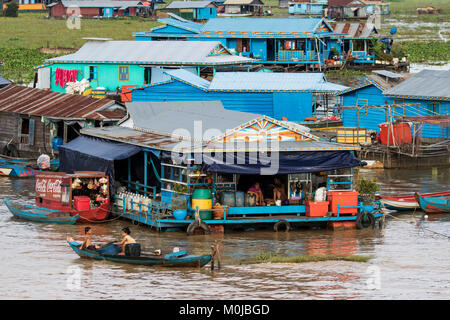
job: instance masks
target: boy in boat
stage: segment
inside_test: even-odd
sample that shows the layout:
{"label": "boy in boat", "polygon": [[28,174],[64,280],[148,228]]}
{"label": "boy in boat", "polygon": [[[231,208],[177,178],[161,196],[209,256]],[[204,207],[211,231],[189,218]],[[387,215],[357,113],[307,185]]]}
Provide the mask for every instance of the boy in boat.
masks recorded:
{"label": "boy in boat", "polygon": [[114,243],[114,244],[122,246],[122,251],[118,254],[121,255],[125,255],[125,247],[127,244],[136,243],[136,242],[130,235],[131,232],[129,228],[127,227],[126,227],[122,229],[122,233],[123,239],[119,242]]}
{"label": "boy in boat", "polygon": [[91,237],[92,231],[91,227],[87,226],[89,227],[85,227],[85,238],[80,248],[81,249],[95,250],[99,248],[99,246],[95,245],[92,244]]}

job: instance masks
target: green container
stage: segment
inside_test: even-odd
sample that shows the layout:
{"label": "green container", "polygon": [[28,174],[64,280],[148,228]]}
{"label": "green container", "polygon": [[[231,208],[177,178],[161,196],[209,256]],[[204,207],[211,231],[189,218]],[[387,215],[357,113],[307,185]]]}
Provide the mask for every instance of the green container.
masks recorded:
{"label": "green container", "polygon": [[199,215],[202,220],[208,220],[212,219],[212,194],[210,190],[208,189],[195,189],[192,194],[192,207],[195,211],[196,207],[200,208]]}

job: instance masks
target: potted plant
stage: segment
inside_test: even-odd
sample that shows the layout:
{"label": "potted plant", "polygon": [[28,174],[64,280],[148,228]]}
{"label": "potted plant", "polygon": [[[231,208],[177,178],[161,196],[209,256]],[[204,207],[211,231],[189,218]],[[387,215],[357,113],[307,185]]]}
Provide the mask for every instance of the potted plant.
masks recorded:
{"label": "potted plant", "polygon": [[364,204],[370,204],[374,202],[376,192],[380,190],[380,188],[376,181],[376,179],[368,179],[362,178],[358,180],[356,188]]}
{"label": "potted plant", "polygon": [[187,216],[187,202],[185,194],[188,192],[187,186],[175,183],[173,189],[174,193],[172,196],[172,209],[174,217],[179,220],[184,220]]}

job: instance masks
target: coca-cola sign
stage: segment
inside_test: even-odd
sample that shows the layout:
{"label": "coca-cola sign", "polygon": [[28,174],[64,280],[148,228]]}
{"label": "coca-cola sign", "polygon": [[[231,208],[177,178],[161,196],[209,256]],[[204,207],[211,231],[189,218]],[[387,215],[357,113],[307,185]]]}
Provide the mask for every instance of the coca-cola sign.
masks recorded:
{"label": "coca-cola sign", "polygon": [[58,202],[61,198],[61,185],[62,181],[61,178],[38,178],[36,181],[36,197],[39,197],[50,200],[58,200]]}

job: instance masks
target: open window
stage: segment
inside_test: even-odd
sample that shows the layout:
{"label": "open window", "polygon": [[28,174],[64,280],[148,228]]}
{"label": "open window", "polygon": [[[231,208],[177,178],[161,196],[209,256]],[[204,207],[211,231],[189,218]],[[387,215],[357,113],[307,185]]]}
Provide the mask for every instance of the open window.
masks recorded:
{"label": "open window", "polygon": [[35,122],[35,121],[36,120],[25,117],[21,117],[19,121],[19,131],[18,133],[20,144],[25,144],[34,145]]}

